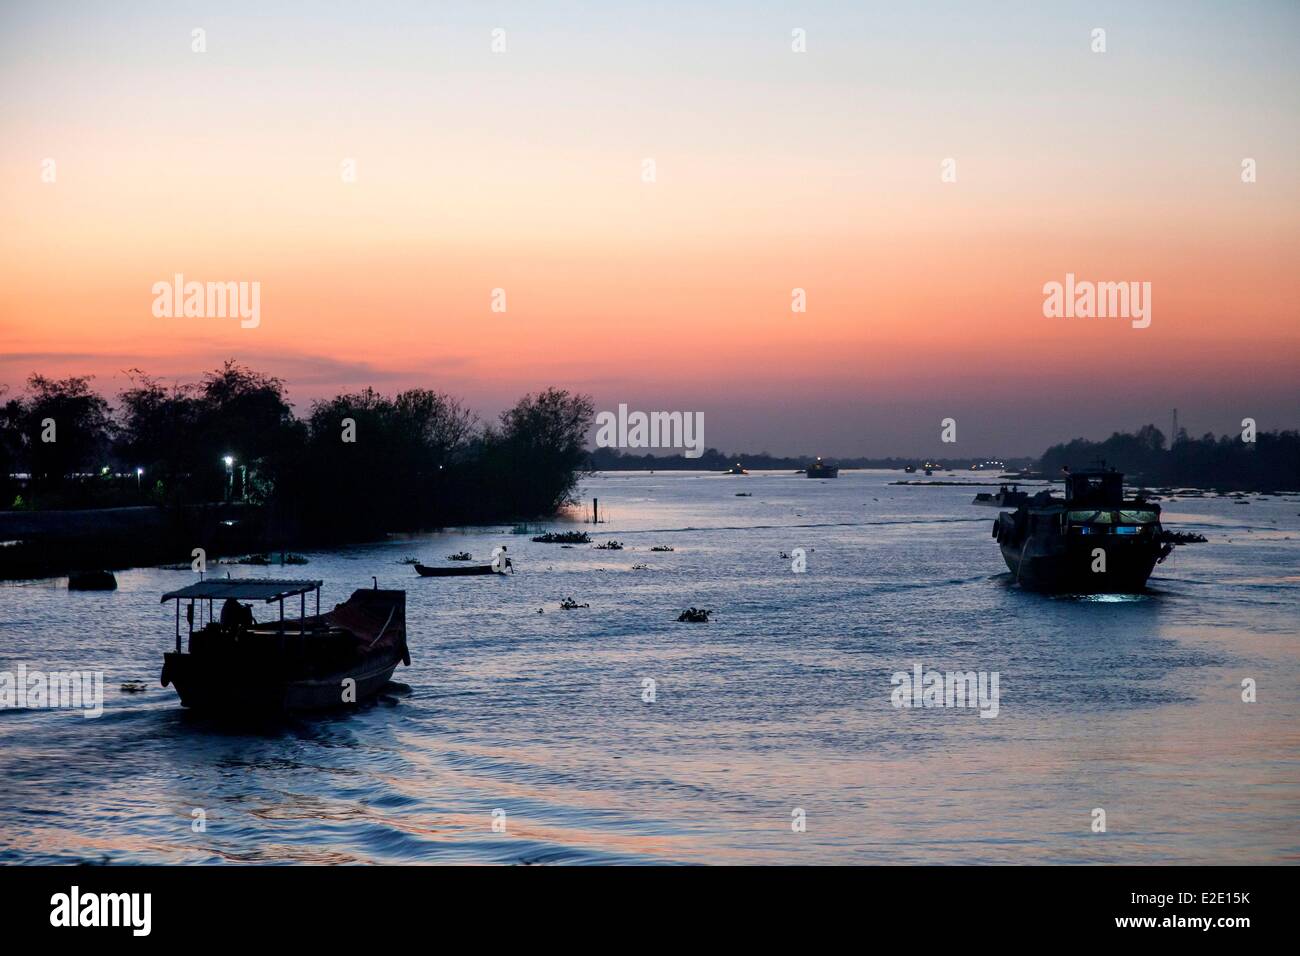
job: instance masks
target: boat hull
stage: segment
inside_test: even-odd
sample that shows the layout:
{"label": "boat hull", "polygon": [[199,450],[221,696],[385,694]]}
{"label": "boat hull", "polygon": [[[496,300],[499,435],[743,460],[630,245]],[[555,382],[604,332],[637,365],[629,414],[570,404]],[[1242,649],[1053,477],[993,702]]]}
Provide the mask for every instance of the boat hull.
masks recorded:
{"label": "boat hull", "polygon": [[[1003,557],[1018,584],[1029,589],[1057,593],[1137,593],[1144,590],[1148,579],[1161,554],[1160,546],[1144,541],[1120,541],[1112,537],[1103,543],[1095,541],[1057,540],[1041,541],[1031,536],[1022,542],[1006,542],[1000,546]],[[1105,571],[1093,571],[1095,547],[1105,551]]]}
{"label": "boat hull", "polygon": [[[244,714],[270,714],[327,710],[352,706],[370,699],[389,681],[402,656],[391,651],[362,657],[355,665],[329,674],[297,677],[252,673],[235,661],[223,662],[206,661],[189,654],[169,652],[164,655],[162,686],[174,685],[183,707],[196,710]],[[355,689],[344,683],[349,679],[355,682]]]}
{"label": "boat hull", "polygon": [[492,574],[495,570],[491,564],[486,565],[442,566],[431,567],[416,563],[415,569],[421,577],[450,577],[471,576]]}
{"label": "boat hull", "polygon": [[1029,496],[1025,494],[1019,497],[1011,497],[989,493],[976,494],[971,503],[977,505],[985,505],[1003,508],[1017,508],[1027,504]]}

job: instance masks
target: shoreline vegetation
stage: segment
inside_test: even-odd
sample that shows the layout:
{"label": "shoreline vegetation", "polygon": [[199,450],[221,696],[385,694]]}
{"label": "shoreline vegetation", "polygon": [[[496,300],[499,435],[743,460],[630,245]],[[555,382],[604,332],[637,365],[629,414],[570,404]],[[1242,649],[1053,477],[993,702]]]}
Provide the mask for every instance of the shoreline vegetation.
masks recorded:
{"label": "shoreline vegetation", "polygon": [[[1195,488],[1220,491],[1300,491],[1300,432],[1294,430],[1259,432],[1251,443],[1238,436],[1206,434],[1197,440],[1181,429],[1172,447],[1166,446],[1166,436],[1154,425],[1145,425],[1133,434],[1116,432],[1101,442],[1079,438],[1049,447],[1039,458],[1000,459],[1005,471],[1060,476],[1064,467],[1079,470],[1101,461],[1125,474],[1130,485]],[[725,453],[710,447],[698,459],[677,455],[630,454],[603,447],[588,455],[588,466],[591,471],[659,470],[726,471],[738,463],[747,470],[803,470],[814,461],[811,457],[779,457],[766,453]],[[826,458],[841,469],[869,469],[902,470],[910,464],[920,470],[926,458]],[[947,457],[932,461],[935,473],[950,472],[990,471],[988,458]]]}
{"label": "shoreline vegetation", "polygon": [[[588,466],[591,471],[649,470],[726,471],[738,463],[748,470],[803,471],[817,459],[812,456],[775,456],[768,452],[750,453],[740,452],[726,453],[714,448],[706,448],[699,458],[688,458],[683,455],[630,454],[613,448],[599,448],[589,453]],[[873,458],[840,458],[828,456],[825,461],[844,469],[867,469],[902,470],[908,465],[920,466],[926,459],[901,457]],[[985,465],[989,458],[951,457],[942,459],[944,470],[967,471],[974,465]],[[1008,468],[1030,470],[1036,466],[1037,458],[1023,457],[999,461]]]}
{"label": "shoreline vegetation", "polygon": [[493,421],[482,422],[457,399],[429,389],[410,389],[390,398],[369,388],[313,402],[303,417],[295,416],[283,381],[230,361],[193,384],[166,384],[135,369],[113,407],[83,376],[56,380],[33,374],[21,396],[0,395],[0,578],[54,576],[85,568],[116,568],[192,562],[194,549],[203,548],[206,561],[248,553],[271,554],[381,539],[387,534],[475,524],[506,524],[552,517],[572,501],[586,461],[585,441],[595,415],[590,397],[552,388],[527,395]]}
{"label": "shoreline vegetation", "polygon": [[[267,554],[272,562],[292,551],[382,539],[384,535],[466,525],[527,523],[554,517],[573,502],[580,477],[598,470],[726,471],[738,462],[748,470],[803,470],[813,459],[707,450],[698,459],[585,448],[595,415],[591,398],[554,388],[527,395],[493,421],[483,422],[454,397],[428,389],[411,389],[390,397],[369,388],[313,402],[304,416],[295,415],[283,381],[231,361],[191,384],[166,384],[134,368],[114,405],[93,389],[89,376],[57,380],[33,374],[19,396],[0,385],[0,579],[61,575],[76,570],[190,563],[197,547],[210,562],[245,554]],[[946,458],[934,470],[970,472],[972,465],[1057,475],[1063,466],[1086,467],[1101,459],[1127,474],[1130,484],[1260,492],[1300,490],[1300,432],[1259,432],[1256,442],[1209,434],[1194,440],[1181,430],[1171,448],[1160,430],[1149,425],[1096,442],[1080,439],[1049,447],[1039,459]],[[903,469],[922,460],[892,457],[831,459],[841,468]]]}

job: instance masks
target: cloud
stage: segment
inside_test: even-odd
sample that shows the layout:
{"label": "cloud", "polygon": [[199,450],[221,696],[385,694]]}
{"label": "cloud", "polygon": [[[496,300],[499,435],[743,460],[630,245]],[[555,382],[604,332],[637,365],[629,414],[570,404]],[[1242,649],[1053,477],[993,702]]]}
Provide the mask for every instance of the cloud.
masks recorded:
{"label": "cloud", "polygon": [[431,373],[467,372],[468,361],[456,355],[421,361],[420,369],[381,367],[370,362],[348,360],[309,353],[296,353],[277,350],[273,355],[231,356],[228,348],[214,347],[211,351],[167,355],[118,352],[91,353],[79,352],[25,352],[0,355],[0,381],[18,387],[33,373],[52,375],[93,375],[103,380],[125,379],[127,370],[137,368],[164,380],[198,381],[206,372],[214,369],[230,358],[282,379],[290,389],[301,387],[312,393],[323,387],[350,387],[391,383],[412,383],[428,379]]}

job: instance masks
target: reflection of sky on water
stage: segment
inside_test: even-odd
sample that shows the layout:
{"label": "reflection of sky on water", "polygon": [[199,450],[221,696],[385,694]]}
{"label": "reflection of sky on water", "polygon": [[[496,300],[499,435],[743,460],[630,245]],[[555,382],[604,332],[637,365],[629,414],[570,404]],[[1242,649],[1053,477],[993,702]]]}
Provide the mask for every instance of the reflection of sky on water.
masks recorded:
{"label": "reflection of sky on water", "polygon": [[[425,536],[313,555],[301,574],[325,579],[325,603],[371,582],[407,588],[414,666],[395,675],[406,686],[364,712],[249,731],[224,730],[182,710],[155,678],[173,626],[156,599],[188,574],[154,569],[122,572],[117,593],[69,594],[58,581],[0,587],[1,664],[104,669],[107,713],[96,721],[61,712],[0,712],[0,860],[595,862],[1282,862],[1296,859],[1299,738],[1296,634],[1300,528],[1293,501],[1256,500],[1248,517],[1292,540],[1225,531],[1195,515],[1171,525],[1208,533],[1210,543],[1182,548],[1156,570],[1150,595],[1044,598],[1012,587],[988,530],[996,510],[970,506],[971,489],[889,486],[896,474],[848,473],[825,483],[780,473],[745,476],[611,475],[587,483],[610,518],[592,537],[624,541],[623,552],[535,545],[527,537],[481,531]],[[1000,716],[989,721],[973,710],[893,709],[890,674],[919,663],[926,669],[999,671]],[[463,549],[482,556],[505,541],[519,571],[512,579],[420,580],[400,558],[437,559]],[[690,604],[716,611],[709,625],[676,624],[676,613]],[[780,552],[805,548],[809,571],[795,575]],[[1106,808],[1108,833],[1089,833],[1092,808]],[[1259,703],[1241,704],[1241,680],[1258,682]],[[127,679],[148,679],[148,694],[118,693]],[[1220,518],[1232,503],[1200,500],[1196,507]],[[806,810],[807,833],[791,832],[793,809]],[[192,831],[192,808],[206,809],[207,830]],[[278,576],[278,569],[232,568],[234,575]],[[656,702],[642,702],[643,678],[656,680]],[[495,808],[506,809],[506,833],[491,831]],[[592,608],[559,611],[569,595]]]}

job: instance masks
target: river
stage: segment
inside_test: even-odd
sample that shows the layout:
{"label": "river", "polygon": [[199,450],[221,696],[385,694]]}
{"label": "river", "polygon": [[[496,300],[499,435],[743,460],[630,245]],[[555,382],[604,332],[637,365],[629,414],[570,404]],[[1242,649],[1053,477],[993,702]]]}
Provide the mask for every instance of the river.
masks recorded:
{"label": "river", "polygon": [[[324,608],[369,585],[406,588],[412,661],[378,702],[351,713],[234,731],[188,713],[157,679],[174,624],[159,595],[194,580],[190,571],[145,568],[119,572],[117,592],[69,593],[65,579],[0,583],[0,671],[74,669],[104,672],[104,714],[91,720],[70,709],[0,709],[0,862],[486,863],[1296,863],[1300,844],[1300,497],[1183,497],[1163,501],[1165,527],[1204,533],[1209,543],[1177,548],[1141,596],[1047,597],[1015,588],[989,531],[997,510],[970,504],[975,488],[894,485],[898,472],[853,471],[823,482],[792,474],[607,473],[586,480],[582,497],[598,496],[606,524],[547,523],[624,543],[622,551],[538,544],[505,528],[465,529],[309,554],[303,568],[221,567],[234,576],[322,578]],[[969,708],[898,708],[891,701],[892,675],[916,668],[998,674],[997,717]],[[463,549],[484,560],[505,543],[518,573],[503,578],[419,579],[402,558],[436,561]],[[688,605],[713,610],[709,623],[676,622]],[[1243,681],[1254,682],[1256,701],[1243,702]],[[591,607],[560,610],[564,597]]]}

